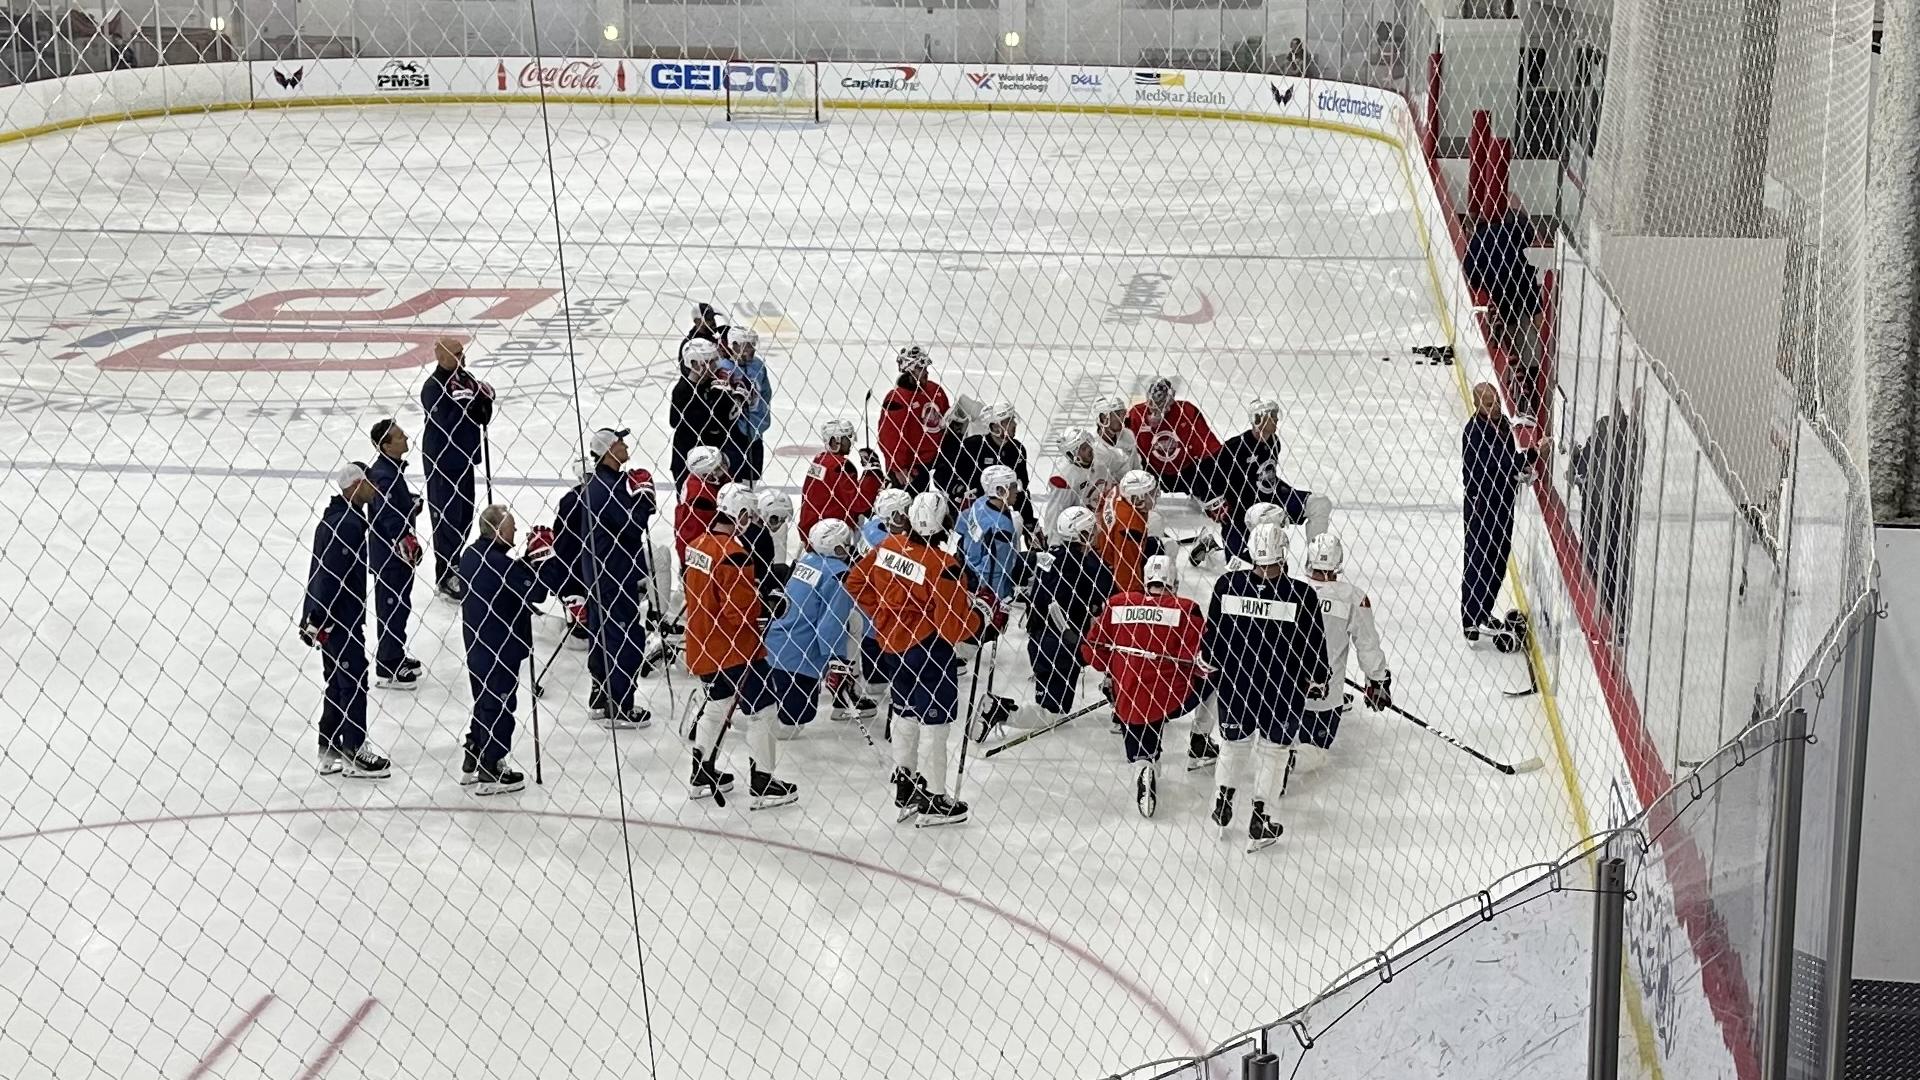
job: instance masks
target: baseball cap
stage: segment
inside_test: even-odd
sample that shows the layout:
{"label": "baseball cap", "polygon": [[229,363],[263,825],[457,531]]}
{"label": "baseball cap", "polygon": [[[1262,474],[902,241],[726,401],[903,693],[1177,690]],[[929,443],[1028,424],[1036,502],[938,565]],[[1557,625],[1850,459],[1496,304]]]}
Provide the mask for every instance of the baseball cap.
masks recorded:
{"label": "baseball cap", "polygon": [[337,488],[344,492],[356,482],[365,478],[365,466],[359,462],[347,462],[337,467],[332,473],[332,478]]}
{"label": "baseball cap", "polygon": [[616,442],[624,440],[630,433],[630,429],[599,428],[590,437],[589,446],[591,454],[596,460],[606,454]]}

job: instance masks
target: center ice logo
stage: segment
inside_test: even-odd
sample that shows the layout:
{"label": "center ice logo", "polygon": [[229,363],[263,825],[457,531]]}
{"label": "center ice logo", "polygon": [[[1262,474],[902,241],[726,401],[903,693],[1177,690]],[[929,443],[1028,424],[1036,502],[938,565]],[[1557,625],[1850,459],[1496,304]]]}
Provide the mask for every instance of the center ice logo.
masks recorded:
{"label": "center ice logo", "polygon": [[1176,324],[1196,325],[1210,322],[1215,317],[1211,299],[1204,294],[1198,294],[1199,306],[1190,312],[1171,314],[1165,313],[1165,306],[1171,291],[1170,286],[1177,279],[1174,275],[1156,272],[1138,272],[1129,279],[1117,301],[1108,304],[1102,322],[1132,327],[1147,319]]}

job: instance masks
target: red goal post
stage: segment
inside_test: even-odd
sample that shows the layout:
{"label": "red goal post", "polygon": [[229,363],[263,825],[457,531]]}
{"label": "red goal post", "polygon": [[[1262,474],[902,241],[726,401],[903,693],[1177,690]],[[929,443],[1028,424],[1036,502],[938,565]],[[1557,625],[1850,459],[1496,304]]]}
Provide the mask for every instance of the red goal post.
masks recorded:
{"label": "red goal post", "polygon": [[725,71],[727,120],[782,120],[807,123],[821,123],[819,62],[798,60],[735,60],[729,62]]}

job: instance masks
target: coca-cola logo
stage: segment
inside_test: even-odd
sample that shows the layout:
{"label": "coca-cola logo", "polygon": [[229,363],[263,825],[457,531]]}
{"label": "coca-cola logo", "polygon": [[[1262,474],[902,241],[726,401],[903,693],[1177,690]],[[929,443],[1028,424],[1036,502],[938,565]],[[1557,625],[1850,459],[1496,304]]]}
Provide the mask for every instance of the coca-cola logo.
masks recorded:
{"label": "coca-cola logo", "polygon": [[544,65],[532,60],[520,70],[518,83],[523,88],[545,87],[550,90],[598,90],[602,88],[603,65],[595,61],[580,61],[576,60],[560,65]]}

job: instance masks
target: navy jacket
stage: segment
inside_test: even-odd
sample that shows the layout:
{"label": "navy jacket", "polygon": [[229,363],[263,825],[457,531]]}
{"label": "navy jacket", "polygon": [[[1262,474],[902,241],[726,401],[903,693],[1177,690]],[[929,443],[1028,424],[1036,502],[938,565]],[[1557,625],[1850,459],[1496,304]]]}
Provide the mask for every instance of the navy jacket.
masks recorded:
{"label": "navy jacket", "polygon": [[366,514],[337,495],[331,499],[316,528],[303,614],[308,621],[335,631],[365,633],[369,522]]}
{"label": "navy jacket", "polygon": [[1536,450],[1521,451],[1516,448],[1508,421],[1503,415],[1492,420],[1484,419],[1476,412],[1463,428],[1462,441],[1464,508],[1470,522],[1480,519],[1502,519],[1511,517],[1521,474],[1533,467],[1537,459]]}
{"label": "navy jacket", "polygon": [[[463,633],[468,671],[484,679],[490,674],[514,672],[527,660],[531,650],[531,608],[546,599],[549,590],[534,569],[521,560],[511,557],[508,546],[486,537],[475,540],[461,553],[458,570],[467,588],[462,601]],[[558,559],[547,562],[553,567]]]}
{"label": "navy jacket", "polygon": [[381,453],[368,468],[366,474],[378,493],[368,509],[372,535],[369,552],[370,562],[376,572],[397,561],[405,565],[398,552],[398,545],[401,538],[414,532],[414,523],[419,511],[419,501],[412,493],[405,476],[405,461]]}
{"label": "navy jacket", "polygon": [[1237,521],[1251,505],[1261,502],[1280,502],[1282,483],[1278,470],[1278,460],[1283,446],[1278,435],[1263,442],[1249,428],[1228,439],[1213,460],[1215,475],[1210,494],[1225,497],[1233,520]]}
{"label": "navy jacket", "polygon": [[697,446],[704,445],[723,448],[733,442],[736,423],[740,414],[740,401],[718,378],[696,383],[683,376],[672,389],[668,406],[673,448],[682,456]]}
{"label": "navy jacket", "polygon": [[[1115,591],[1113,573],[1090,545],[1063,544],[1050,548],[1051,565],[1036,571],[1026,617],[1029,635],[1045,632],[1072,641],[1079,640]],[[1069,629],[1061,630],[1056,621],[1066,623]],[[1053,614],[1057,604],[1059,615]]]}
{"label": "navy jacket", "polygon": [[638,492],[630,492],[626,472],[600,464],[583,487],[581,498],[588,535],[582,558],[582,573],[597,608],[611,614],[615,609],[628,610],[638,604],[644,588],[649,567],[649,524],[655,509],[655,495],[650,485]]}
{"label": "navy jacket", "polygon": [[1520,211],[1511,211],[1498,217],[1481,223],[1471,232],[1463,262],[1463,271],[1470,287],[1486,292],[1490,300],[1506,317],[1529,316],[1538,310],[1540,302],[1540,289],[1533,269],[1526,259],[1526,248],[1533,243],[1535,231],[1530,221]]}
{"label": "navy jacket", "polygon": [[[426,416],[421,447],[430,467],[446,472],[476,462],[480,459],[485,425],[492,419],[493,401],[480,388],[480,380],[464,367],[448,371],[435,366],[420,391],[421,404]],[[473,391],[472,397],[464,402],[454,395],[469,389]]]}
{"label": "navy jacket", "polygon": [[586,522],[582,494],[585,487],[584,483],[565,492],[557,503],[554,521],[554,554],[571,580],[585,581]]}

